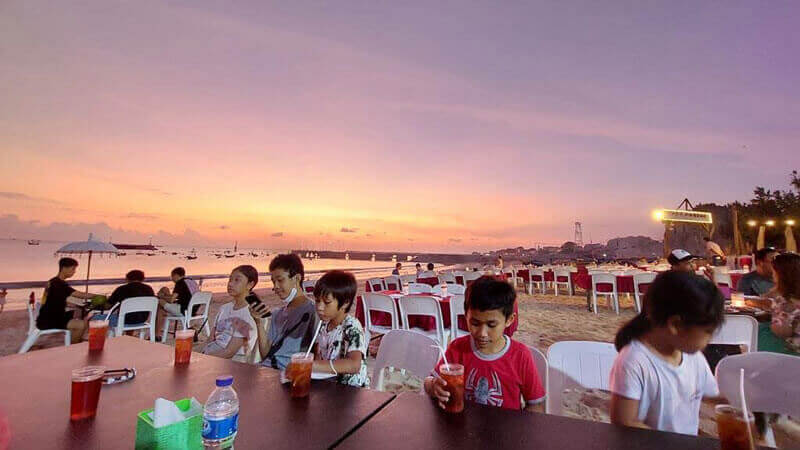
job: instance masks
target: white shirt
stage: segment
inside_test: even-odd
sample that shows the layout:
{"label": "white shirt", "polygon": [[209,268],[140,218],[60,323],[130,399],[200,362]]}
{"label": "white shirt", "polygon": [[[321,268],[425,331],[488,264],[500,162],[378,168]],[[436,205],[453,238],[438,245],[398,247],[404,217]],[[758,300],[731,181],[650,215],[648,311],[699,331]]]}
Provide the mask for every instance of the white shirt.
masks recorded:
{"label": "white shirt", "polygon": [[724,254],[720,246],[716,243],[712,241],[707,241],[706,244],[706,248],[708,255],[708,256],[712,257],[717,255],[721,256],[725,255]]}
{"label": "white shirt", "polygon": [[683,353],[681,364],[677,366],[672,365],[654,353],[640,341],[634,340],[619,352],[610,373],[610,388],[613,393],[639,402],[638,420],[655,429],[693,435],[697,435],[699,423],[699,411],[702,398],[718,396],[719,391],[709,366],[702,352],[691,354]]}
{"label": "white shirt", "polygon": [[[257,331],[256,324],[247,306],[236,310],[234,308],[235,301],[221,305],[215,324],[215,332],[206,346],[207,349],[212,346],[216,349],[225,349],[234,337],[246,339],[245,345],[238,350],[237,355],[245,355],[252,349],[256,342],[257,338]],[[244,332],[245,325],[249,326],[249,333]]]}

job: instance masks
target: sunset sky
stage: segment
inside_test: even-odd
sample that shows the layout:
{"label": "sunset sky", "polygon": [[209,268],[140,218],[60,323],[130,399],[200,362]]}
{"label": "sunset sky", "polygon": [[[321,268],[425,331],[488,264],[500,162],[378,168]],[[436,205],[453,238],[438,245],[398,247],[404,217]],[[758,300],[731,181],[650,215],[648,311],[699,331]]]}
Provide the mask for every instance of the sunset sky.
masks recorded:
{"label": "sunset sky", "polygon": [[747,200],[755,185],[786,189],[790,170],[800,168],[800,2],[596,2],[364,2],[166,1],[88,1],[4,0],[0,2],[0,238],[79,239],[91,231],[104,240],[153,240],[164,244],[258,246],[287,249],[301,244],[333,248],[458,252],[571,240],[575,220],[583,222],[585,242],[639,234],[660,237],[662,228],[649,217],[655,207],[675,207],[685,196],[695,202]]}

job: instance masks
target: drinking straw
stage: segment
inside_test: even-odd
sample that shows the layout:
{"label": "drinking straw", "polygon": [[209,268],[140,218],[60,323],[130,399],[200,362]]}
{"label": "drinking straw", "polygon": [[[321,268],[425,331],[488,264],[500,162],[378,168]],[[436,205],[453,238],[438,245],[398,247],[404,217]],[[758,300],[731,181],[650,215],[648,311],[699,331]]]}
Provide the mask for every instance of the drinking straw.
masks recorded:
{"label": "drinking straw", "polygon": [[747,430],[750,447],[755,449],[754,440],[748,418],[748,411],[745,398],[744,383],[744,370],[743,367],[740,371],[740,376],[739,391],[741,399],[743,415]]}
{"label": "drinking straw", "polygon": [[439,349],[441,355],[444,360],[446,366],[447,365],[449,368],[449,364],[446,358],[444,349],[441,346],[437,344],[433,345],[430,346],[435,348]]}
{"label": "drinking straw", "polygon": [[323,323],[321,320],[318,324],[318,326],[310,344],[305,354],[306,359],[307,358],[314,344],[320,330]]}

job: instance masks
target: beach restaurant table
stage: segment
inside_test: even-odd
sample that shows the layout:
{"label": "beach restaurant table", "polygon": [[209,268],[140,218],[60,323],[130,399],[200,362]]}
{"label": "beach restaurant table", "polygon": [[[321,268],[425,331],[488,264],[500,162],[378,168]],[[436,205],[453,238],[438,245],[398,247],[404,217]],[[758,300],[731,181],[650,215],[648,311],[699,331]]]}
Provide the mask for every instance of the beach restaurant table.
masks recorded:
{"label": "beach restaurant table", "polygon": [[[616,275],[617,289],[617,293],[634,293],[634,284],[633,275]],[[591,291],[592,287],[592,275],[585,273],[580,273],[573,276],[574,281],[577,286],[587,291]],[[600,283],[598,286],[598,292],[611,292],[612,290],[611,285],[607,283]]]}
{"label": "beach restaurant table", "polygon": [[[420,328],[427,331],[435,329],[435,318],[428,316],[422,316],[410,315],[409,320],[410,327],[415,328]],[[450,297],[441,297],[429,294],[416,294],[431,296],[438,300],[442,312],[443,326],[446,330],[451,327],[450,312]],[[370,318],[373,325],[382,326],[391,326],[391,317],[386,313],[378,311],[372,311]],[[357,296],[355,317],[365,326],[364,315],[363,296]],[[404,296],[403,292],[399,291],[382,291],[376,293],[387,295],[393,298],[396,304],[400,298]],[[518,327],[518,320],[516,320],[505,330],[505,334],[512,337]],[[464,317],[460,316],[458,319],[460,329],[467,331],[467,324]],[[514,311],[519,317],[518,310],[518,305],[515,301],[514,307]],[[398,318],[401,326],[402,324],[402,318]]]}
{"label": "beach restaurant table", "polygon": [[337,448],[350,449],[451,449],[456,450],[493,448],[582,450],[603,449],[628,450],[677,449],[686,450],[719,449],[719,441],[715,439],[625,427],[558,416],[510,410],[467,403],[464,412],[460,414],[448,414],[438,408],[430,398],[409,393],[400,395],[341,443]]}
{"label": "beach restaurant table", "polygon": [[[336,443],[393,399],[392,394],[348,387],[329,381],[313,381],[309,399],[290,399],[288,385],[281,385],[279,371],[194,353],[190,364],[182,367],[173,367],[174,348],[125,336],[107,339],[103,352],[89,354],[86,343],[37,351],[0,358],[0,409],[9,417],[11,437],[10,448],[77,448],[130,449],[134,447],[137,413],[153,407],[156,398],[161,397],[171,400],[194,397],[203,404],[214,387],[215,377],[231,373],[240,402],[239,430],[235,442],[236,449],[269,448],[273,449],[326,448]],[[96,418],[77,422],[70,422],[70,370],[88,365],[103,365],[109,368],[135,367],[138,375],[131,381],[102,387]]]}

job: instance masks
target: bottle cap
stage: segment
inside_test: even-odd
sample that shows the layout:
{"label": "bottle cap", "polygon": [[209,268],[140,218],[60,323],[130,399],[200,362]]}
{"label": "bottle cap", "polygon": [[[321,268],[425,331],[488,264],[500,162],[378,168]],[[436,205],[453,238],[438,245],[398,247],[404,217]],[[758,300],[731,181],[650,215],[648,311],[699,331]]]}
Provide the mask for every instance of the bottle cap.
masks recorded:
{"label": "bottle cap", "polygon": [[216,386],[219,387],[223,387],[232,385],[233,381],[233,376],[231,375],[225,375],[221,376],[216,377]]}

